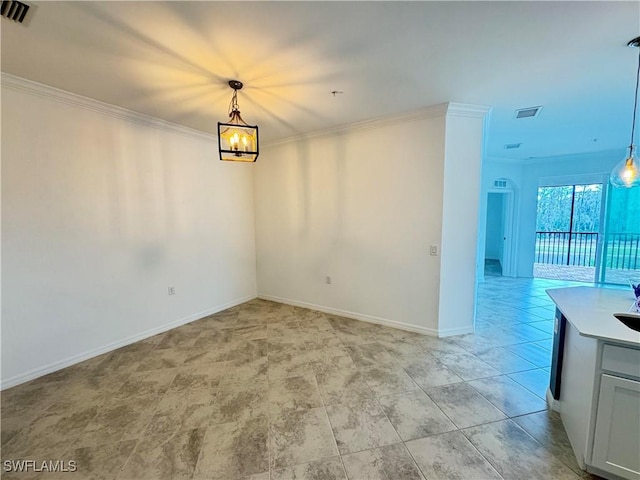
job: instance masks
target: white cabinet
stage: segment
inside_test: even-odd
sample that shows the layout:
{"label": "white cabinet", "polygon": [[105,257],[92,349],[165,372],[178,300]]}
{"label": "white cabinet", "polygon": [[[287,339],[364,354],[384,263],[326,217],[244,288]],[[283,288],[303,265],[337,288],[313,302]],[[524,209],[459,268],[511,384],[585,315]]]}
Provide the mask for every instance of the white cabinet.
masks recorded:
{"label": "white cabinet", "polygon": [[618,475],[624,478],[635,478],[640,479],[640,382],[602,373],[601,378],[592,459],[592,465],[604,471]]}
{"label": "white cabinet", "polygon": [[[560,389],[556,383],[555,401],[550,401],[551,407],[559,411],[568,437],[580,467],[592,473],[610,480],[640,480],[640,333],[630,329],[614,318],[612,313],[625,311],[632,299],[629,291],[604,288],[574,287],[547,291],[566,320],[564,348],[557,350],[556,374],[561,376]],[[553,390],[546,393],[549,399]]]}
{"label": "white cabinet", "polygon": [[564,349],[564,364],[562,372],[562,388],[559,401],[560,414],[579,466],[587,471],[608,479],[640,480],[640,350],[636,345],[616,344],[580,335],[570,321],[567,325]]}

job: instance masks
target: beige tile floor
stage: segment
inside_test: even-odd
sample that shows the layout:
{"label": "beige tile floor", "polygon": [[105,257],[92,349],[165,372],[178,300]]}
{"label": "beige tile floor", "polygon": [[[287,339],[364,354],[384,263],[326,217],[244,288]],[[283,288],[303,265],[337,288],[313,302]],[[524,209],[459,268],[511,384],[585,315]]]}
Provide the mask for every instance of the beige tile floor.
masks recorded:
{"label": "beige tile floor", "polygon": [[[596,271],[595,267],[564,265],[544,264],[534,263],[533,274],[535,278],[548,279],[568,280],[582,282],[593,282],[595,277]],[[640,278],[640,269],[623,269],[607,268],[605,274],[606,282],[625,286],[631,281],[637,283]]]}
{"label": "beige tile floor", "polygon": [[253,301],[2,392],[2,459],[75,460],[79,469],[74,473],[43,474],[7,473],[5,478],[154,479],[351,479],[574,479],[586,476],[577,466],[558,416],[547,411],[543,399],[548,381],[553,310],[544,290],[567,282],[490,277],[480,286],[476,334],[439,339],[265,301]]}

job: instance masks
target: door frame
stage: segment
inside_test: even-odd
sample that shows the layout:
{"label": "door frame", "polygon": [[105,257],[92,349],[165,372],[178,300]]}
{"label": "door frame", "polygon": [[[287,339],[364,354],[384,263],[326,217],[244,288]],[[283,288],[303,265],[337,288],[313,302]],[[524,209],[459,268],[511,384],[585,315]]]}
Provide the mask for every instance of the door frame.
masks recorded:
{"label": "door frame", "polygon": [[599,223],[598,241],[596,247],[596,253],[595,270],[594,283],[604,283],[605,270],[601,267],[604,259],[603,251],[607,244],[605,236],[606,237],[608,221],[609,191],[609,176],[604,174],[602,181],[602,190],[601,207]]}
{"label": "door frame", "polygon": [[[492,188],[487,191],[487,206],[488,202],[489,194],[503,194],[503,240],[502,265],[502,276],[507,277],[515,277],[515,227],[515,220],[514,216],[515,212],[515,190],[512,188]],[[486,217],[485,219],[485,238],[486,236]]]}
{"label": "door frame", "polygon": [[[604,247],[605,225],[607,212],[609,183],[609,175],[606,173],[592,173],[588,174],[577,174],[569,175],[540,177],[538,180],[538,188],[543,187],[554,187],[584,185],[602,184],[598,239],[596,248],[594,283],[602,283],[601,278],[603,273],[601,268],[602,256],[602,252]],[[536,216],[537,214],[537,205],[536,207]]]}

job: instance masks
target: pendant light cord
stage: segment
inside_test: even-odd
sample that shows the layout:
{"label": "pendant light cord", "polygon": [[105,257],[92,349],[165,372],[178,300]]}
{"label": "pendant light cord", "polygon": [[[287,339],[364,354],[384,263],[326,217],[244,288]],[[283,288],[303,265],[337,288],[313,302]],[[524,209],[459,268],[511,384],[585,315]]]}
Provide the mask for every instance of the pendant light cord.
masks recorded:
{"label": "pendant light cord", "polygon": [[[229,107],[228,112],[230,117],[232,116],[233,112],[238,111],[239,107],[237,101],[237,91],[235,88],[234,91]],[[640,58],[639,60],[639,68],[640,66]],[[637,89],[636,91],[636,97],[637,95]],[[634,119],[635,117],[635,111],[634,113]],[[639,69],[639,73],[640,75],[640,71]]]}
{"label": "pendant light cord", "polygon": [[636,119],[638,99],[638,93],[640,81],[640,47],[639,50],[638,66],[636,78],[635,96],[633,114],[632,126],[631,137],[630,148],[633,150]]}

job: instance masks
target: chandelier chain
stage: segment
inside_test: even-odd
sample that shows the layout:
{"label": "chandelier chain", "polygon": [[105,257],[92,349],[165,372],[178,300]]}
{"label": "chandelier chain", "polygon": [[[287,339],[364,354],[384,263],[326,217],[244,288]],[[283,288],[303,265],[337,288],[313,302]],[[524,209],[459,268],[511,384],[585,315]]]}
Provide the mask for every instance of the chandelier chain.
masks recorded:
{"label": "chandelier chain", "polygon": [[234,112],[239,112],[239,106],[237,102],[237,90],[234,89],[234,90],[231,101],[230,102],[228,111],[229,117],[233,116]]}

